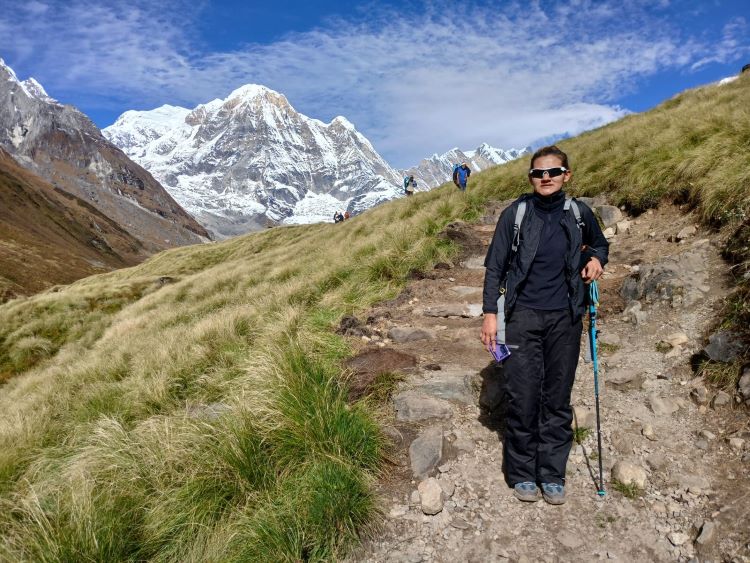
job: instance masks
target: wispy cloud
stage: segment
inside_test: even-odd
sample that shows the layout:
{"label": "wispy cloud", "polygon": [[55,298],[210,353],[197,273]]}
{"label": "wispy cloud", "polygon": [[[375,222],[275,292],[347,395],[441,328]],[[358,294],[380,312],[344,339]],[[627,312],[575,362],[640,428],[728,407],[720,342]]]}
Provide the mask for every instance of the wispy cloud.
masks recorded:
{"label": "wispy cloud", "polygon": [[659,11],[667,8],[642,0],[599,1],[574,0],[545,7],[540,2],[454,8],[455,4],[429,4],[419,11],[395,13],[383,8],[368,13],[367,20],[332,21],[326,27],[290,35],[270,45],[249,44],[230,53],[207,50],[194,29],[202,8],[181,1],[102,3],[74,0],[62,3],[34,1],[24,10],[4,10],[0,17],[0,29],[14,29],[14,36],[0,33],[0,56],[21,61],[35,72],[53,97],[85,100],[92,105],[129,108],[175,103],[191,106],[225,95],[241,84],[257,82],[283,92],[298,110],[326,121],[338,114],[346,115],[396,165],[409,165],[427,154],[457,146],[469,148],[485,141],[504,147],[527,144],[550,135],[573,134],[614,120],[626,112],[615,101],[636,86],[637,79],[671,68],[699,68],[714,61],[729,61],[748,52],[746,21],[737,19],[726,26],[719,48],[683,34]]}

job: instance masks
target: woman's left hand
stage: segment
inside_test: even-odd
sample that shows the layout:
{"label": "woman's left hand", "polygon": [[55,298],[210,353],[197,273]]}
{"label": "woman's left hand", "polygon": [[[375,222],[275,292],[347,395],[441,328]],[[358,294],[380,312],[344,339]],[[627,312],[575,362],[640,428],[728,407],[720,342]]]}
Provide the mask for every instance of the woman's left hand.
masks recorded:
{"label": "woman's left hand", "polygon": [[581,275],[585,283],[588,284],[595,280],[597,280],[602,277],[603,272],[603,268],[600,262],[597,257],[592,257],[581,272]]}

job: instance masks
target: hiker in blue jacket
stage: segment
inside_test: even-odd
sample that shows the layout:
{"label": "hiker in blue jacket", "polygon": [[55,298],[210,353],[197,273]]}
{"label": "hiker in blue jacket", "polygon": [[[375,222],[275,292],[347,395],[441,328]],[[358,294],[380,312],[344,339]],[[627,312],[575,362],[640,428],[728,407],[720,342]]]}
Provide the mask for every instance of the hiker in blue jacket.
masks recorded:
{"label": "hiker in blue jacket", "polygon": [[460,165],[455,165],[453,173],[453,181],[456,186],[462,191],[466,191],[468,179],[471,174],[471,170],[465,162]]}
{"label": "hiker in blue jacket", "polygon": [[570,398],[579,354],[582,324],[586,303],[586,284],[601,277],[608,258],[608,244],[590,208],[580,201],[567,202],[563,188],[572,175],[566,154],[556,146],[542,147],[533,155],[528,176],[534,192],[518,199],[501,214],[486,258],[483,303],[484,318],[480,338],[489,351],[495,349],[498,330],[498,298],[504,291],[504,312],[505,338],[510,354],[503,365],[508,403],[503,457],[505,476],[516,497],[523,501],[539,500],[539,486],[546,501],[552,504],[565,503],[565,470],[573,438]]}

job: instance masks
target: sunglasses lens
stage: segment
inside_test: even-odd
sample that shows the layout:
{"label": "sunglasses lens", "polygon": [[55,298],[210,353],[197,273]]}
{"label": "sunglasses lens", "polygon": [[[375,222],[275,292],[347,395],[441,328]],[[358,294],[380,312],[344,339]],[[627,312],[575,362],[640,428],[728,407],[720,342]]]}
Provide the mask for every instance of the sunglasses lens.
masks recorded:
{"label": "sunglasses lens", "polygon": [[545,173],[547,173],[551,179],[552,178],[562,175],[566,170],[565,168],[561,167],[553,167],[555,168],[539,169],[535,168],[530,170],[529,173],[530,177],[538,179],[542,179]]}

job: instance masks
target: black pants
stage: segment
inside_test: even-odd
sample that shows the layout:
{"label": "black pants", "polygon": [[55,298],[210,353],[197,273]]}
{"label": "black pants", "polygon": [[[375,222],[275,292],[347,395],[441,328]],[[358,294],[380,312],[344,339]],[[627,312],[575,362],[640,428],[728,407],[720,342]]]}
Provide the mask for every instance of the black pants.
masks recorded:
{"label": "black pants", "polygon": [[516,307],[507,321],[506,332],[511,354],[504,365],[508,406],[504,447],[504,462],[506,478],[510,486],[526,481],[564,484],[566,466],[573,437],[570,398],[579,354],[582,323],[580,318],[574,322],[569,310],[547,311]]}

